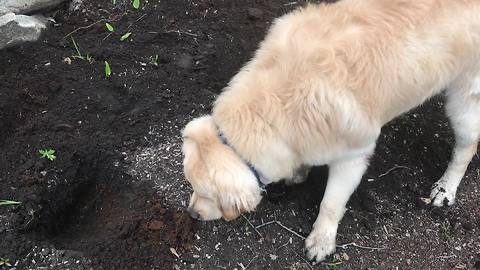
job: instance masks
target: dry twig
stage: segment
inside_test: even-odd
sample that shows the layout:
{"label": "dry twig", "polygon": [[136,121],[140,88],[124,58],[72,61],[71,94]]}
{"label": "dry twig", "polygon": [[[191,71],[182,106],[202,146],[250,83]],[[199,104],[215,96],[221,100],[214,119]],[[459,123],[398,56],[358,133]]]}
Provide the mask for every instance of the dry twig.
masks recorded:
{"label": "dry twig", "polygon": [[298,237],[304,240],[307,238],[301,235],[289,228],[284,225],[278,221],[275,221],[275,223],[279,225],[279,226],[293,234]]}
{"label": "dry twig", "polygon": [[262,227],[267,226],[271,224],[277,222],[274,220],[272,221],[270,221],[259,225],[255,227],[257,229]]}
{"label": "dry twig", "polygon": [[289,228],[284,225],[278,221],[277,220],[273,220],[259,225],[254,228],[256,229],[273,224],[277,224],[278,225],[284,229],[288,231],[294,235],[302,239],[306,239],[307,238],[303,236]]}
{"label": "dry twig", "polygon": [[263,240],[263,236],[257,229],[250,221],[247,217],[244,216],[246,215],[241,214],[243,215],[241,215],[254,230]]}
{"label": "dry twig", "polygon": [[393,170],[400,169],[410,169],[411,171],[411,168],[404,166],[395,165],[394,167],[390,169],[386,172],[382,174],[379,175],[378,178],[384,177],[385,176],[392,172]]}
{"label": "dry twig", "polygon": [[352,246],[363,249],[377,250],[381,250],[388,249],[387,247],[370,247],[359,245],[354,242],[350,242],[352,243],[349,243],[341,245],[337,245],[338,248],[346,249],[347,247]]}

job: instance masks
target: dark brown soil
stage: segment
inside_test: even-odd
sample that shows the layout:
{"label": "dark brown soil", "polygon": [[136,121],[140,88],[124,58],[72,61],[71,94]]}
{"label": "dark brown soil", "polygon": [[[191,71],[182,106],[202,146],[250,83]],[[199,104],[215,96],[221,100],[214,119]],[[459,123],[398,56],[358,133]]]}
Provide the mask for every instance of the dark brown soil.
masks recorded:
{"label": "dark brown soil", "polygon": [[[80,10],[70,13],[64,7],[52,15],[58,25],[52,26],[38,43],[0,51],[0,198],[21,201],[21,206],[0,206],[0,258],[8,258],[19,269],[354,269],[480,269],[480,203],[479,158],[475,157],[460,188],[455,206],[445,208],[430,208],[420,200],[428,196],[430,187],[441,175],[449,159],[453,141],[452,133],[444,116],[442,98],[436,98],[423,107],[399,118],[385,127],[369,169],[362,184],[352,198],[339,230],[338,244],[354,243],[368,248],[346,245],[324,263],[315,265],[305,261],[302,236],[307,236],[316,216],[328,173],[325,167],[314,169],[306,183],[291,187],[277,185],[269,187],[268,194],[256,211],[233,222],[194,222],[182,212],[190,190],[182,175],[179,134],[182,126],[193,117],[209,112],[211,103],[232,76],[253,53],[274,18],[304,3],[291,1],[253,1],[192,0],[143,1],[140,10],[134,10],[128,0],[106,1],[85,0]],[[39,157],[38,149],[55,148],[57,157],[54,162]],[[84,56],[89,55],[94,59],[92,63],[71,57],[75,54],[72,37]],[[111,63],[112,75],[107,79],[104,73],[104,61]],[[115,31],[110,35],[105,28],[105,20],[114,25]],[[120,41],[120,36],[128,31],[132,33],[128,41]]]}

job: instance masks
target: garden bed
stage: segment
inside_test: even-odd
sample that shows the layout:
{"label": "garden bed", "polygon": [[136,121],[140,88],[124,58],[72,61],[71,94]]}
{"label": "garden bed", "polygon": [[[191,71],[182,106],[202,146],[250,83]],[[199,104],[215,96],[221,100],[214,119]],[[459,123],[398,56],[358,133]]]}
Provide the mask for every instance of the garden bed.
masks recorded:
{"label": "garden bed", "polygon": [[[307,236],[316,217],[328,173],[325,168],[315,168],[306,183],[291,187],[276,185],[269,187],[268,194],[255,213],[248,214],[235,221],[193,222],[183,211],[189,199],[190,187],[183,177],[180,130],[192,118],[209,112],[214,99],[228,81],[252,55],[273,19],[305,3],[289,1],[222,1],[218,0],[142,1],[139,9],[132,8],[130,1],[101,1],[85,0],[80,10],[70,13],[65,7],[52,15],[55,22],[38,42],[0,51],[0,198],[21,201],[20,205],[0,206],[0,258],[6,259],[19,269],[358,269],[480,269],[480,162],[476,155],[459,189],[456,205],[446,208],[431,208],[420,199],[428,196],[430,185],[440,177],[448,162],[453,142],[452,132],[444,115],[442,97],[436,98],[421,108],[399,118],[385,127],[369,169],[361,185],[350,201],[339,231],[337,254],[314,266],[305,260],[302,238]],[[54,148],[56,157],[53,161],[40,157],[38,150]],[[105,60],[110,64],[111,76],[105,75]],[[113,26],[113,32],[107,31],[106,21]],[[126,33],[132,33],[124,41],[120,38]]]}

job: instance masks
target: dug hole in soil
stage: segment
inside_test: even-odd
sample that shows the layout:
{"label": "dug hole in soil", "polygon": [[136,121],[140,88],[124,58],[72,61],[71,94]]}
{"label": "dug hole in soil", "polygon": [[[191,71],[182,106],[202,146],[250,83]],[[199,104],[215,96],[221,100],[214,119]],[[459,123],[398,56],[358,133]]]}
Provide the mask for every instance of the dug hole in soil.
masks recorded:
{"label": "dug hole in soil", "polygon": [[[0,51],[0,198],[21,201],[21,206],[0,206],[0,259],[8,259],[11,267],[0,265],[1,269],[351,269],[480,269],[480,170],[478,157],[474,158],[460,187],[455,206],[433,209],[420,199],[428,196],[431,184],[440,177],[448,162],[453,144],[453,136],[443,112],[443,97],[436,98],[421,108],[399,118],[384,128],[375,155],[359,189],[352,197],[339,229],[337,253],[318,265],[305,261],[303,238],[307,236],[316,217],[328,173],[326,168],[315,168],[306,183],[290,187],[279,184],[268,188],[267,195],[254,213],[249,213],[235,221],[196,222],[183,212],[191,191],[182,174],[180,129],[192,118],[209,112],[213,101],[228,81],[253,54],[273,19],[305,3],[301,1],[222,1],[218,0],[142,1],[139,10],[132,8],[130,1],[101,1],[85,0],[79,10],[69,13],[67,4],[51,15],[55,21],[38,42]],[[53,148],[57,157],[54,161],[39,157],[38,150]],[[103,61],[108,61],[113,74],[106,78]],[[115,27],[113,32],[106,31],[105,21]],[[122,41],[120,37],[129,31],[131,36]]]}

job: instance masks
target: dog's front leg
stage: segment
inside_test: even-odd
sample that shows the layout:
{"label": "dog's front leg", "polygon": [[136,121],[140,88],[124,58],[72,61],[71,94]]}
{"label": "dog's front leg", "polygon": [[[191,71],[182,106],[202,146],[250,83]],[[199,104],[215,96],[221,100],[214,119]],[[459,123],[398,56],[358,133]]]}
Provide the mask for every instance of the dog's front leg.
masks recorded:
{"label": "dog's front leg", "polygon": [[369,155],[363,155],[358,157],[337,161],[329,165],[329,176],[325,193],[320,206],[319,214],[313,226],[312,231],[306,240],[307,257],[311,260],[316,259],[317,262],[324,260],[325,257],[335,252],[336,244],[336,236],[338,224],[344,214],[349,198],[358,185],[366,169]]}

